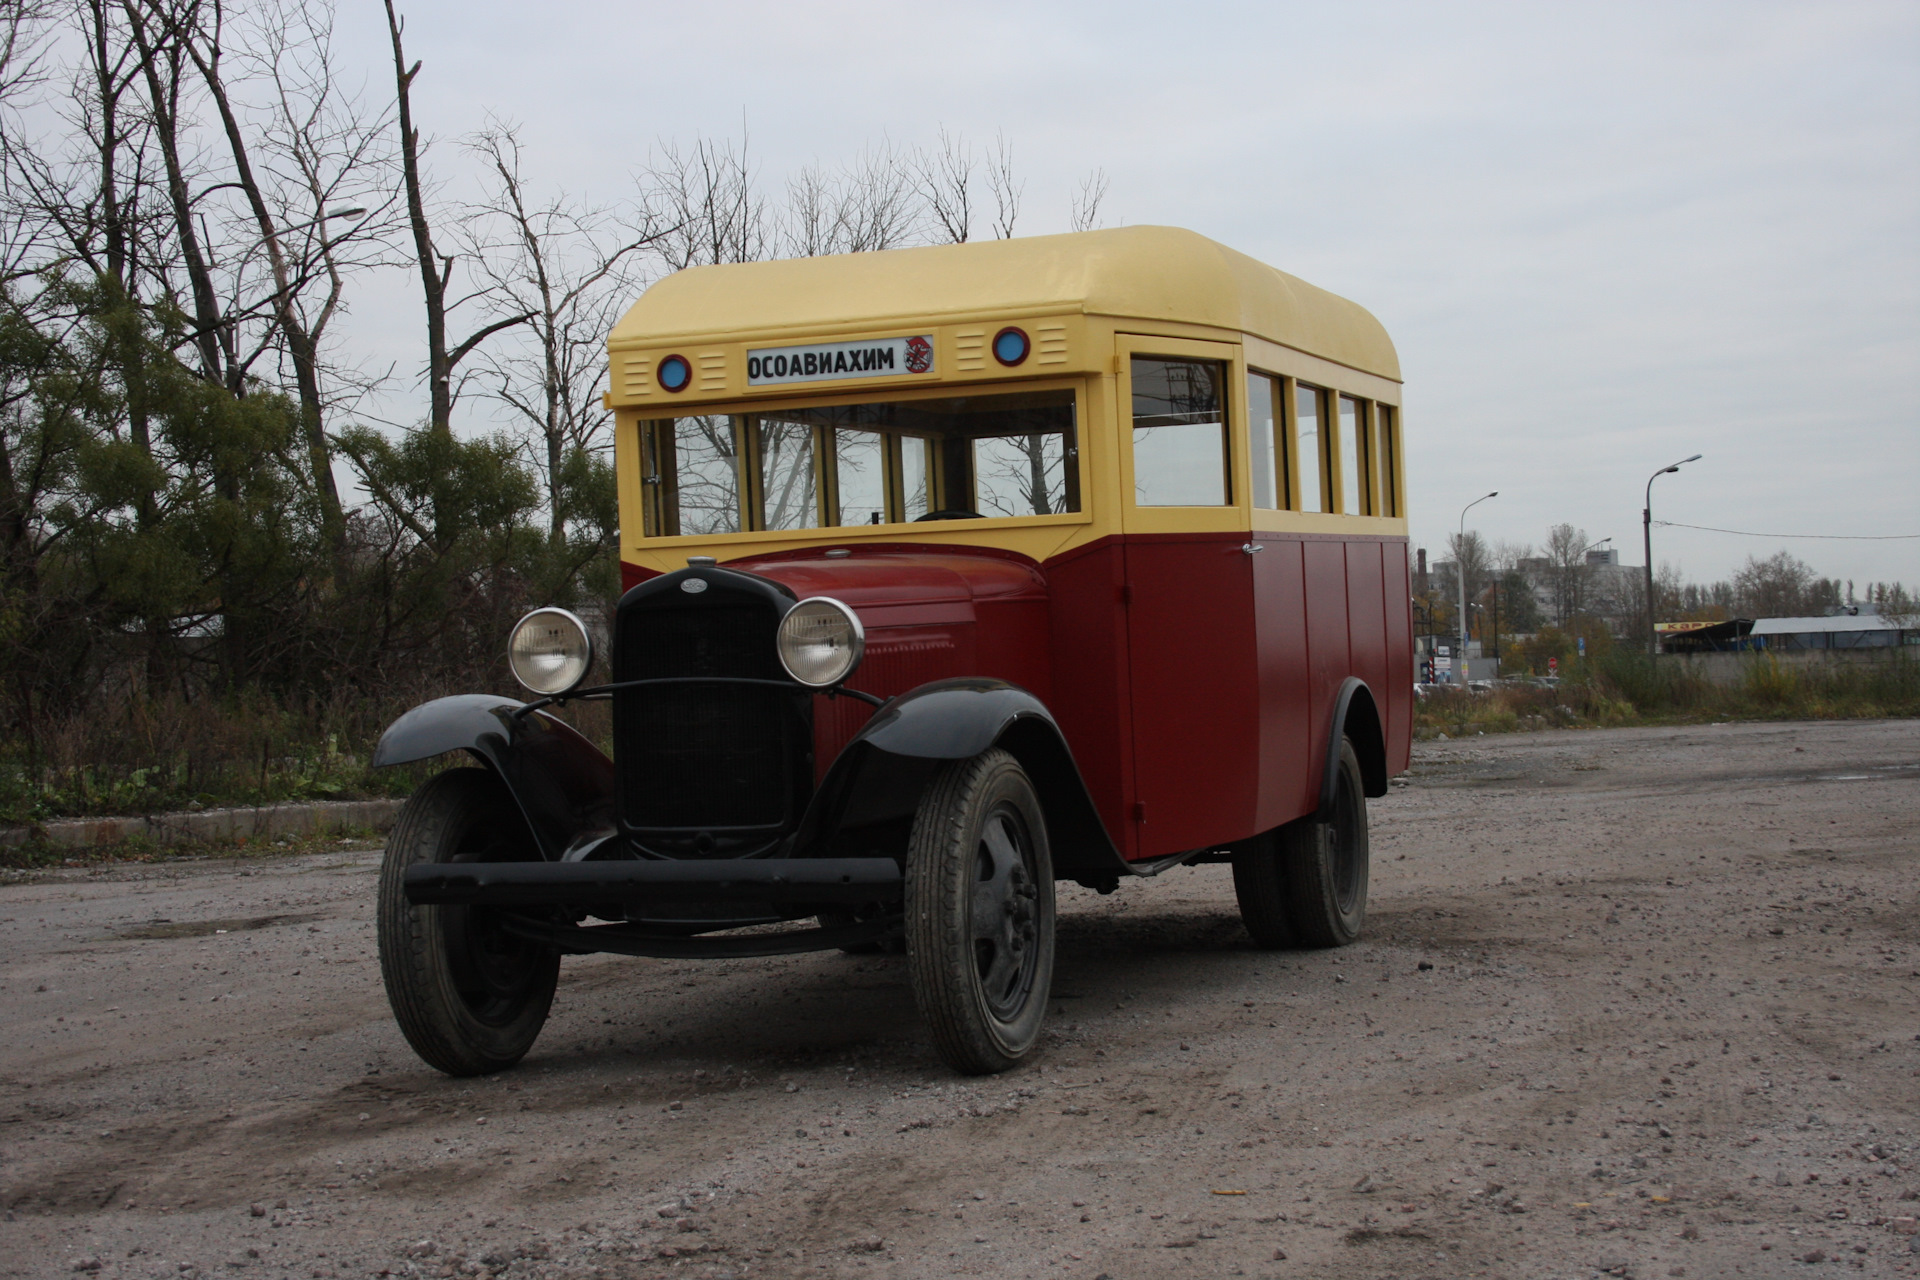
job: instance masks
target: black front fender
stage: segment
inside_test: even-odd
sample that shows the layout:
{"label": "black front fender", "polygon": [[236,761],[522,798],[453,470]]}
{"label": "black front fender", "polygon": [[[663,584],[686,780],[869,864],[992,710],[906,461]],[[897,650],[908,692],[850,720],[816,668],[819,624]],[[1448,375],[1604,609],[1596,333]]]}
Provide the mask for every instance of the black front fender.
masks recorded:
{"label": "black front fender", "polygon": [[798,856],[827,856],[835,836],[843,830],[911,820],[928,780],[943,761],[968,759],[998,745],[1013,754],[1034,784],[1046,814],[1055,871],[1065,878],[1135,875],[1139,869],[1128,865],[1106,831],[1064,737],[1049,709],[1031,693],[1007,682],[982,678],[955,678],[926,684],[886,703],[831,764],[797,832],[793,847]]}
{"label": "black front fender", "polygon": [[374,768],[403,764],[458,750],[469,752],[493,770],[514,797],[536,839],[542,857],[554,861],[584,837],[611,834],[615,828],[615,782],[612,762],[592,743],[562,721],[543,712],[522,712],[523,703],[494,695],[455,695],[424,704],[404,714],[384,732],[371,758]]}

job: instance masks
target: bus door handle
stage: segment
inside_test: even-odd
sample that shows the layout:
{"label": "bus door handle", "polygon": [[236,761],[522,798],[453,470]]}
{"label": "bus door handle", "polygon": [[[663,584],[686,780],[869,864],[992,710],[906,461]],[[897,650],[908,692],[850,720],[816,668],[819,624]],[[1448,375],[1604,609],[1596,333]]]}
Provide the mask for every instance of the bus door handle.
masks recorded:
{"label": "bus door handle", "polygon": [[1252,542],[1247,542],[1241,548],[1242,552],[1250,555],[1264,550],[1264,545]]}

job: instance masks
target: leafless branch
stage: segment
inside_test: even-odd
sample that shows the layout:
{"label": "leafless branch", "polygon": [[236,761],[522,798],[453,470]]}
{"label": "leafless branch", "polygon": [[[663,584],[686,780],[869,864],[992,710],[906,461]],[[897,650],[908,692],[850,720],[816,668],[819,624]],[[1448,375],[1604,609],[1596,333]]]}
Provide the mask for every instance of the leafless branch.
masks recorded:
{"label": "leafless branch", "polygon": [[988,162],[987,170],[989,183],[995,202],[994,230],[997,239],[1012,238],[1025,182],[1016,178],[1010,141],[1001,133],[996,135],[995,148]]}
{"label": "leafless branch", "polygon": [[1083,179],[1072,199],[1070,221],[1072,230],[1077,232],[1095,229],[1099,224],[1098,218],[1100,207],[1108,191],[1109,181],[1104,169],[1097,168]]}
{"label": "leafless branch", "polygon": [[970,238],[973,200],[972,183],[976,162],[969,144],[942,126],[939,131],[937,148],[930,152],[922,150],[915,155],[914,168],[921,196],[934,224],[935,239],[947,243],[964,243]]}

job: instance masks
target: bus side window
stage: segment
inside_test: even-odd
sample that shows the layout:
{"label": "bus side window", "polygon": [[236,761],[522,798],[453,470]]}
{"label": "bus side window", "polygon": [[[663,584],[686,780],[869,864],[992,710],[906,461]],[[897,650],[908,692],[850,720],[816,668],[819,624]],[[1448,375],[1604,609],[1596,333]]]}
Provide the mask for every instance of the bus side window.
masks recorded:
{"label": "bus side window", "polygon": [[1231,504],[1228,463],[1229,453],[1224,408],[1224,368],[1219,362],[1136,357],[1131,360],[1135,502],[1141,506],[1221,506]]}
{"label": "bus side window", "polygon": [[1324,484],[1325,462],[1321,427],[1325,417],[1326,392],[1301,382],[1296,388],[1295,411],[1296,434],[1294,455],[1299,482],[1299,499],[1298,510],[1316,512],[1330,509]]}
{"label": "bus side window", "polygon": [[1396,490],[1396,463],[1398,451],[1398,441],[1396,435],[1396,413],[1394,407],[1383,403],[1375,403],[1375,457],[1378,464],[1380,505],[1379,515],[1396,516],[1402,514],[1399,495]]}
{"label": "bus side window", "polygon": [[836,513],[833,523],[843,525],[880,524],[886,517],[886,481],[884,464],[884,437],[877,432],[833,429]]}
{"label": "bus side window", "polygon": [[642,478],[648,492],[646,536],[703,535],[740,532],[742,525],[738,466],[739,420],[725,415],[703,415],[650,421],[643,424]]}
{"label": "bus side window", "polygon": [[894,436],[899,451],[897,469],[899,480],[899,521],[911,522],[936,509],[932,504],[934,486],[933,441],[918,436]]}
{"label": "bus side window", "polygon": [[1337,461],[1340,476],[1341,512],[1354,515],[1369,515],[1367,499],[1367,460],[1362,448],[1365,407],[1363,401],[1342,394],[1339,398],[1339,446]]}
{"label": "bus side window", "polygon": [[820,525],[814,457],[814,427],[806,421],[784,421],[776,416],[759,416],[753,422],[752,435],[756,438],[757,494],[760,518],[754,527],[767,530],[792,530],[814,528]]}
{"label": "bus side window", "polygon": [[1077,496],[1073,491],[1072,432],[1061,432],[998,437],[976,437],[973,456],[977,510],[985,517],[1058,514],[1078,510]]}
{"label": "bus side window", "polygon": [[1284,455],[1284,442],[1280,434],[1281,386],[1274,376],[1249,370],[1247,388],[1251,465],[1249,480],[1253,506],[1264,509],[1279,509],[1285,506],[1285,475],[1281,460]]}

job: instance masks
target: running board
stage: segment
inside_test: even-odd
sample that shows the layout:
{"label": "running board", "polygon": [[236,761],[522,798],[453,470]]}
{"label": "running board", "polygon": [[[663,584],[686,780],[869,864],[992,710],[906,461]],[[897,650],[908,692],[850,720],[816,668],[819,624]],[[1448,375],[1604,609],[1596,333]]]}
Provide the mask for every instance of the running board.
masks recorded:
{"label": "running board", "polygon": [[573,862],[421,863],[406,867],[403,879],[405,896],[412,905],[476,905],[509,907],[595,903],[645,904],[662,902],[736,900],[760,903],[864,903],[901,900],[905,892],[899,864],[889,858],[618,860]]}

